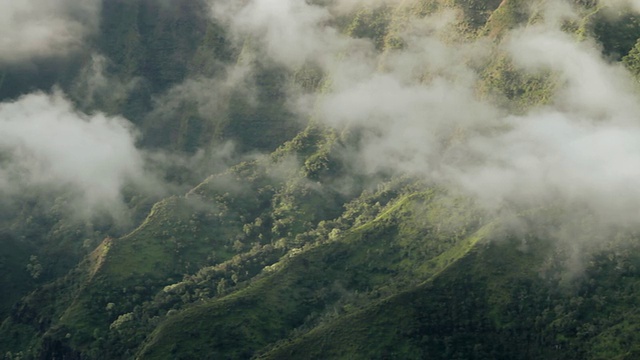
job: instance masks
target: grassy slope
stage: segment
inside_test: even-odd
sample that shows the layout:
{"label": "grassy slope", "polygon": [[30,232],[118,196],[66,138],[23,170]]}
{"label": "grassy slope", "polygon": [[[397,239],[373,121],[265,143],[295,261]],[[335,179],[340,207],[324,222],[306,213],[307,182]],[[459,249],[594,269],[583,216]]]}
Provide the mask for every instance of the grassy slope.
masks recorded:
{"label": "grassy slope", "polygon": [[[72,335],[73,347],[83,349],[108,331],[109,326],[117,317],[130,311],[163,287],[181,278],[185,274],[192,273],[213,261],[222,262],[232,257],[235,252],[228,242],[242,232],[243,218],[249,216],[259,204],[259,199],[252,197],[253,192],[248,191],[231,198],[225,197],[228,193],[210,192],[211,200],[206,200],[197,196],[168,198],[156,204],[145,221],[131,233],[119,239],[106,239],[92,255],[93,262],[89,271],[89,279],[65,311],[55,326],[67,328]],[[215,249],[215,259],[211,259],[212,249]]]}
{"label": "grassy slope", "polygon": [[[283,260],[242,289],[195,306],[164,319],[140,352],[143,357],[160,358],[223,356],[243,358],[262,350],[267,358],[307,357],[363,358],[404,357],[467,358],[526,357],[567,358],[588,354],[593,358],[606,358],[611,355],[633,356],[635,310],[629,306],[634,303],[637,283],[631,271],[620,289],[611,281],[620,277],[613,269],[600,279],[605,288],[625,300],[612,303],[604,314],[612,319],[597,318],[588,345],[576,345],[578,329],[562,322],[590,309],[603,289],[585,289],[590,305],[580,305],[558,295],[551,304],[576,311],[563,312],[546,304],[547,288],[536,272],[547,251],[543,240],[536,251],[522,252],[515,246],[493,245],[477,247],[477,241],[488,234],[473,233],[474,222],[470,204],[437,191],[405,196],[372,221],[359,224],[335,240],[307,248]],[[158,203],[146,221],[135,231],[122,239],[105,241],[79,270],[83,274],[70,281],[76,285],[51,287],[73,297],[44,304],[55,291],[42,290],[24,302],[35,312],[51,311],[56,317],[28,316],[0,329],[3,334],[12,334],[19,349],[42,333],[59,314],[47,336],[81,350],[94,345],[109,331],[109,324],[150,299],[163,287],[209,263],[210,250],[216,248],[216,263],[232,258],[231,239],[242,233],[242,226],[257,214],[248,215],[244,210],[265,205],[235,193],[225,198],[223,188],[216,189],[214,177],[199,186],[209,210],[220,210],[214,202],[238,198],[222,221],[205,213],[193,220],[190,216],[202,209],[185,198],[174,198]],[[284,230],[270,236],[289,240],[325,219],[340,215],[334,211],[340,202],[314,213],[324,194],[305,196],[306,178],[328,180],[332,175],[331,151],[336,136],[316,133],[309,129],[273,155],[273,159],[288,157],[294,151],[306,165],[271,201],[276,220],[282,220]],[[523,101],[523,107],[546,101],[553,88],[545,79],[520,78],[498,59],[487,71],[488,87],[502,92],[510,100]],[[364,14],[379,23],[353,27],[354,36],[371,37],[384,47],[386,31],[393,28],[388,14]],[[523,20],[508,9],[507,0],[490,19],[484,30],[494,36]],[[465,11],[479,10],[472,26],[479,26],[497,2],[482,7],[475,2],[457,1],[446,5],[471,6]],[[530,309],[523,309],[522,295],[534,298]],[[544,310],[554,315],[538,322],[536,312]],[[411,10],[427,11],[427,1]],[[415,208],[414,203],[428,202],[426,208]]]}
{"label": "grassy slope", "polygon": [[[424,283],[386,298],[362,310],[318,327],[304,335],[287,342],[283,342],[260,357],[266,359],[300,358],[319,359],[325,358],[342,359],[365,359],[388,358],[418,359],[427,358],[451,358],[457,351],[459,358],[474,358],[462,354],[475,342],[488,342],[496,340],[485,336],[492,325],[486,318],[489,301],[498,302],[494,299],[483,299],[482,293],[486,286],[504,281],[505,274],[496,273],[479,264],[479,260],[491,245],[480,241],[491,238],[491,226],[482,229],[465,241],[434,259],[444,265]],[[525,255],[517,258],[518,264],[528,265]],[[459,337],[446,344],[444,340],[446,336]],[[480,319],[472,313],[484,313]],[[480,330],[484,331],[482,338],[477,334]],[[516,273],[505,277],[521,276]],[[493,298],[500,298],[495,293]],[[464,304],[460,306],[461,299]]]}
{"label": "grassy slope", "polygon": [[607,273],[598,276],[600,290],[591,289],[588,283],[596,280],[589,275],[584,282],[578,281],[575,289],[561,286],[554,280],[541,276],[541,268],[552,251],[554,245],[542,240],[536,240],[526,252],[518,249],[517,242],[491,243],[478,247],[420,286],[394,295],[361,311],[321,326],[300,337],[283,342],[260,357],[266,359],[304,358],[309,359],[376,359],[391,358],[414,359],[527,359],[534,358],[557,359],[631,359],[638,355],[636,324],[638,313],[632,305],[637,297],[635,292],[640,281],[636,278],[621,277],[599,266],[588,270]]}
{"label": "grassy slope", "polygon": [[[29,310],[29,317],[16,316],[0,330],[7,335],[23,327],[32,338],[44,334],[49,347],[72,349],[94,357],[97,343],[109,337],[110,324],[150,300],[159,290],[208,265],[224,263],[235,255],[248,250],[252,244],[240,242],[246,241],[245,226],[261,215],[266,221],[263,226],[251,231],[261,231],[261,241],[269,242],[273,235],[264,227],[277,220],[294,222],[280,232],[299,232],[336,212],[331,207],[340,207],[343,202],[327,203],[329,192],[315,194],[306,189],[306,177],[309,171],[296,165],[287,165],[290,158],[297,156],[315,158],[336,140],[320,130],[311,127],[275,153],[259,162],[242,163],[226,173],[210,177],[194,189],[185,197],[173,197],[158,202],[141,225],[129,234],[119,239],[105,239],[77,269],[68,275],[61,285],[51,287],[65,294],[62,301],[45,304],[50,294],[45,288],[25,299],[21,306]],[[10,349],[33,349],[40,345],[24,340],[16,340],[10,345]],[[324,165],[315,166],[312,161],[306,166],[313,167],[317,182],[326,170]]]}
{"label": "grassy slope", "polygon": [[[163,285],[171,276],[181,276],[184,267],[191,266],[195,267],[203,265],[209,252],[210,241],[204,236],[195,236],[188,230],[182,229],[179,224],[187,223],[186,219],[180,217],[179,200],[175,198],[157,204],[147,220],[137,229],[130,234],[120,239],[107,239],[92,255],[95,260],[88,270],[89,276],[58,320],[54,322],[54,329],[64,328],[67,333],[74,334],[71,338],[71,348],[83,349],[107,331],[109,325],[119,313],[124,313]],[[111,311],[107,311],[107,307],[110,302],[116,306]],[[56,338],[55,333],[61,332],[57,329],[52,335]]]}
{"label": "grassy slope", "polygon": [[[161,325],[153,335],[141,354],[152,358],[161,358],[171,351],[188,356],[220,356],[245,357],[265,346],[269,348],[276,339],[287,339],[263,356],[277,358],[305,357],[366,358],[386,357],[421,358],[425,356],[447,358],[457,356],[461,358],[520,357],[542,356],[551,358],[578,357],[593,351],[581,346],[566,347],[561,332],[552,321],[532,332],[526,332],[536,322],[530,313],[523,323],[517,317],[543,303],[549,289],[537,272],[550,247],[544,240],[537,240],[536,251],[521,252],[516,245],[490,246],[482,251],[465,256],[478,237],[471,237],[421,266],[422,271],[411,273],[421,279],[435,269],[445,269],[426,284],[390,297],[377,304],[335,322],[328,321],[300,337],[296,331],[287,333],[286,329],[301,323],[303,315],[315,311],[328,303],[317,304],[303,296],[291,294],[288,289],[310,286],[301,279],[291,279],[292,273],[306,274],[314,286],[327,287],[321,282],[313,283],[316,278],[313,249],[298,256],[305,260],[303,266],[292,261],[285,266],[286,274],[271,275],[275,280],[263,279],[232,296],[191,309]],[[488,67],[488,87],[501,92],[520,109],[549,101],[555,85],[546,78],[523,77],[497,56],[496,62]],[[416,258],[406,262],[386,252],[384,259],[369,259],[367,270],[359,274],[358,269],[362,265],[356,257],[348,257],[348,274],[331,275],[332,264],[326,264],[325,275],[345,277],[356,289],[354,277],[363,276],[369,286],[378,279],[402,281],[398,273],[399,264],[417,264]],[[489,19],[484,32],[496,37],[528,19],[528,15],[517,1],[505,1]],[[370,36],[379,44],[380,32],[378,27],[365,28],[359,23],[351,29],[356,36]],[[244,334],[231,331],[228,336],[211,330],[228,321],[248,331]],[[178,341],[168,341],[179,335],[180,329],[193,327],[191,319],[203,319],[187,337],[178,337]],[[432,325],[419,314],[444,312],[445,316]],[[407,249],[412,246],[385,232],[381,237],[390,242],[396,241]],[[605,338],[622,325],[615,325],[610,329],[605,327],[595,341]],[[229,319],[222,309],[231,310],[237,307],[248,314],[236,313]],[[372,252],[371,245],[358,243],[360,254]],[[525,304],[517,296],[531,296],[539,303]],[[459,310],[472,317],[471,323],[458,314],[450,314]],[[471,301],[466,300],[469,291],[478,292]],[[393,23],[381,26],[387,30],[393,28]],[[448,309],[441,308],[446,301],[452,304]],[[372,223],[353,232],[365,231]],[[375,19],[377,14],[362,13]],[[443,335],[439,326],[448,329]],[[558,297],[559,304],[567,299]],[[478,332],[489,336],[477,337]],[[497,74],[497,81],[490,74]],[[595,350],[605,347],[599,344]],[[257,294],[266,294],[263,299]]]}
{"label": "grassy slope", "polygon": [[[233,358],[244,358],[273,342],[286,338],[297,328],[317,320],[323,314],[328,315],[341,299],[349,310],[349,297],[366,296],[379,297],[386,293],[392,293],[401,287],[424,280],[454,261],[472,247],[478,237],[451,236],[453,233],[464,234],[477,226],[466,204],[451,204],[452,198],[433,191],[425,193],[407,196],[400,199],[374,220],[348,232],[338,240],[312,247],[294,256],[288,256],[244,289],[227,296],[187,310],[167,319],[152,335],[141,353],[142,358],[170,358],[177,354],[186,358],[216,357]],[[444,226],[457,216],[457,227],[440,230],[434,229],[439,225]],[[440,242],[440,231],[448,231],[449,243]],[[408,228],[407,223],[422,221],[423,228]]]}
{"label": "grassy slope", "polygon": [[[211,200],[200,199],[195,193],[189,197],[172,197],[155,204],[147,218],[140,226],[129,234],[119,239],[105,239],[88,258],[66,277],[49,286],[44,287],[22,301],[20,307],[26,309],[22,315],[18,313],[2,329],[3,333],[8,334],[18,327],[33,326],[30,333],[43,335],[51,341],[81,351],[86,351],[108,332],[110,323],[151,297],[159,289],[212,262],[223,262],[235,254],[229,243],[243,230],[241,218],[250,216],[260,201],[253,191],[230,195],[231,190],[222,185],[223,193],[210,191]],[[49,288],[60,293],[60,301],[51,302]],[[23,342],[18,341],[11,345],[13,349],[24,349],[32,347]]]}

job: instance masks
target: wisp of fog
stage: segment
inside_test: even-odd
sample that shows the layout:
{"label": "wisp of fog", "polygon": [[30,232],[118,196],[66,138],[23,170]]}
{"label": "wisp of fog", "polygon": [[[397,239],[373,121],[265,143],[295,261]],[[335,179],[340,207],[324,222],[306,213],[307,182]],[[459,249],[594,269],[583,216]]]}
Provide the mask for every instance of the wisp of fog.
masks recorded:
{"label": "wisp of fog", "polygon": [[97,0],[85,0],[81,1],[67,0],[27,0],[23,1],[0,1],[0,64],[5,65],[51,56],[65,56],[68,52],[79,49],[87,36],[97,29],[101,3]]}
{"label": "wisp of fog", "polygon": [[[382,171],[413,175],[457,189],[477,198],[488,210],[501,211],[508,204],[523,208],[557,206],[587,208],[608,223],[637,224],[640,190],[633,186],[640,177],[640,133],[638,95],[631,74],[621,65],[605,59],[594,40],[581,40],[562,29],[565,20],[579,18],[570,1],[560,0],[536,2],[540,18],[534,23],[508,31],[499,41],[482,36],[463,39],[453,37],[460,14],[450,9],[425,17],[414,17],[394,0],[367,2],[367,8],[396,5],[390,29],[401,45],[378,51],[371,39],[350,37],[336,26],[336,19],[365,4],[361,1],[250,0],[241,2],[223,0],[211,2],[212,20],[226,28],[238,47],[249,47],[258,61],[273,63],[294,71],[311,64],[323,70],[326,85],[317,94],[290,91],[288,105],[303,118],[312,117],[331,127],[360,129],[363,136],[344,158],[353,160],[352,168],[361,173],[373,175]],[[80,113],[60,92],[31,94],[0,105],[0,145],[6,154],[1,163],[0,183],[4,192],[13,192],[26,184],[70,184],[81,193],[85,209],[101,204],[122,206],[121,191],[128,181],[146,181],[145,154],[136,147],[136,130],[122,117]],[[0,5],[3,33],[0,43],[0,62],[9,62],[72,51],[97,24],[99,2],[30,1]],[[478,92],[482,79],[480,69],[495,57],[503,57],[520,73],[545,78],[553,87],[553,97],[519,112],[492,97]],[[220,112],[230,88],[254,86],[245,80],[249,64],[240,62],[222,79],[189,78],[159,98],[155,115],[171,114],[183,97],[192,97],[202,113]],[[108,59],[95,54],[86,84],[87,104],[108,92],[113,86],[100,74]],[[640,10],[640,2],[633,0],[619,0],[606,3],[611,9]],[[136,84],[118,84],[116,93],[124,93]]]}
{"label": "wisp of fog", "polygon": [[[640,192],[634,185],[640,177],[640,130],[638,96],[631,74],[622,66],[606,60],[595,41],[579,39],[561,28],[564,20],[578,18],[569,1],[545,1],[538,5],[542,18],[533,24],[512,30],[498,43],[483,37],[472,40],[453,41],[446,33],[456,22],[457,14],[451,11],[424,18],[399,17],[403,23],[393,25],[404,46],[375,52],[371,41],[351,38],[330,25],[331,15],[352,9],[351,2],[335,2],[329,7],[293,0],[252,0],[241,3],[214,2],[213,17],[231,26],[239,41],[251,41],[265,58],[294,70],[311,62],[322,68],[332,86],[312,101],[302,97],[293,100],[297,111],[322,120],[331,127],[365,129],[356,153],[349,157],[357,163],[352,166],[369,175],[382,170],[415,175],[458,189],[478,198],[488,209],[498,210],[510,203],[525,208],[547,205],[587,208],[608,222],[620,224],[637,223],[640,207]],[[506,57],[518,71],[533,76],[547,76],[555,90],[552,98],[521,113],[478,93],[480,75],[475,64],[489,61],[496,53]],[[638,7],[638,1],[619,1],[609,4],[629,9]],[[386,2],[377,2],[369,6],[381,6]]]}
{"label": "wisp of fog", "polygon": [[136,133],[129,122],[119,117],[108,117],[102,114],[87,115],[76,111],[71,103],[59,92],[47,93],[35,93],[24,96],[14,101],[0,104],[0,150],[2,157],[0,164],[0,192],[6,196],[17,196],[33,187],[70,188],[76,196],[72,209],[81,218],[90,218],[97,210],[106,211],[117,220],[127,212],[120,193],[126,184],[135,183],[156,186],[155,181],[145,170],[144,154],[135,146]]}

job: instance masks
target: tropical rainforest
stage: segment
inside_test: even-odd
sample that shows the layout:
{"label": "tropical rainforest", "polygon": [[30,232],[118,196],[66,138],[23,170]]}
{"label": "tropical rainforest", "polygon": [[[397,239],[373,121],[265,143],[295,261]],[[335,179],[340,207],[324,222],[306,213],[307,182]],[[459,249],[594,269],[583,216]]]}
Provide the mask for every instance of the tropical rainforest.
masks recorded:
{"label": "tropical rainforest", "polygon": [[640,79],[640,0],[25,0],[0,3],[0,330],[0,358],[14,359],[640,359]]}

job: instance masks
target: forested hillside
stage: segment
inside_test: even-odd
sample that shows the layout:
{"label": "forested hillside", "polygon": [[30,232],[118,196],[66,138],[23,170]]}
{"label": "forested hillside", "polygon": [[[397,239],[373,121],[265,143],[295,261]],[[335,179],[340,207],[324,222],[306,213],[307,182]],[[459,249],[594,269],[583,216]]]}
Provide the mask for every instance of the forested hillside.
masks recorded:
{"label": "forested hillside", "polygon": [[29,0],[0,6],[0,90],[0,357],[15,359],[636,359],[640,354],[640,202],[640,88],[640,2],[633,0],[305,0],[89,0],[84,2]]}

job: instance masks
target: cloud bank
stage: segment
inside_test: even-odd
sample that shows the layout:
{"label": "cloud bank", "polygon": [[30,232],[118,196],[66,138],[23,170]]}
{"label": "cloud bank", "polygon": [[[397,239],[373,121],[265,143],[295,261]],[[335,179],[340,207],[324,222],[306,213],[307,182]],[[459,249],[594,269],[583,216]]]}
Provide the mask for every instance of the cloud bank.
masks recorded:
{"label": "cloud bank", "polygon": [[[640,130],[638,96],[630,75],[621,65],[611,63],[603,58],[597,45],[590,40],[578,42],[575,37],[561,30],[564,19],[578,19],[579,15],[568,1],[541,2],[543,18],[534,25],[512,30],[499,45],[482,38],[472,41],[455,42],[441,35],[457,17],[439,14],[425,18],[399,17],[395,26],[404,46],[375,54],[371,41],[350,38],[331,26],[329,11],[321,6],[299,1],[251,0],[235,7],[214,7],[217,18],[224,18],[241,38],[261,48],[270,59],[294,70],[309,60],[318,63],[329,77],[331,86],[313,100],[297,98],[298,110],[335,127],[356,129],[362,133],[356,152],[347,158],[355,159],[354,167],[365,173],[373,174],[382,170],[415,175],[459,189],[477,198],[490,209],[503,209],[510,204],[525,208],[563,204],[567,208],[586,208],[610,223],[637,223],[640,213],[640,191],[633,185],[640,177]],[[479,96],[480,69],[490,63],[495,54],[503,54],[518,72],[534,76],[548,74],[556,89],[551,101],[529,109],[526,114],[514,113],[500,104]],[[636,1],[617,2],[636,7]],[[561,17],[553,9],[562,9]]]}
{"label": "cloud bank", "polygon": [[39,92],[23,96],[15,101],[0,103],[0,192],[10,196],[17,196],[36,187],[69,191],[75,196],[72,206],[76,216],[87,218],[100,211],[105,212],[117,219],[127,214],[121,194],[126,185],[143,185],[148,192],[159,191],[159,183],[145,169],[145,155],[135,146],[136,134],[129,122],[119,117],[107,117],[103,114],[87,115],[74,110],[73,105],[59,92],[48,94]]}
{"label": "cloud bank", "polygon": [[19,1],[0,1],[0,64],[10,64],[31,59],[52,56],[61,56],[81,47],[86,36],[96,29],[98,24],[101,1],[97,0],[85,0],[81,1],[69,0],[23,0]]}
{"label": "cloud bank", "polygon": [[490,135],[472,134],[465,145],[466,151],[481,160],[458,167],[447,164],[452,181],[462,183],[464,187],[488,201],[517,201],[532,204],[536,202],[556,203],[560,201],[587,207],[612,222],[625,222],[637,219],[640,194],[632,185],[639,178],[640,152],[640,124],[635,115],[638,111],[637,96],[630,74],[619,65],[606,62],[593,42],[578,43],[569,35],[558,30],[550,30],[541,26],[518,30],[506,44],[506,48],[516,65],[524,72],[550,71],[559,86],[551,103],[534,109],[523,115],[508,115],[500,120],[506,128]]}
{"label": "cloud bank", "polygon": [[343,52],[355,53],[358,47],[368,47],[369,44],[345,37],[327,23],[332,17],[328,9],[320,6],[312,5],[304,1],[286,0],[282,1],[274,0],[265,0],[241,2],[227,0],[212,3],[213,15],[215,19],[229,28],[236,41],[243,42],[245,46],[250,46],[258,49],[269,59],[292,68],[299,67],[309,61],[323,62],[331,61],[336,53]]}
{"label": "cloud bank", "polygon": [[635,11],[640,11],[640,1],[636,0],[609,0],[607,1],[601,1],[599,2],[603,5],[610,6],[616,8],[620,10],[626,10],[631,9]]}

